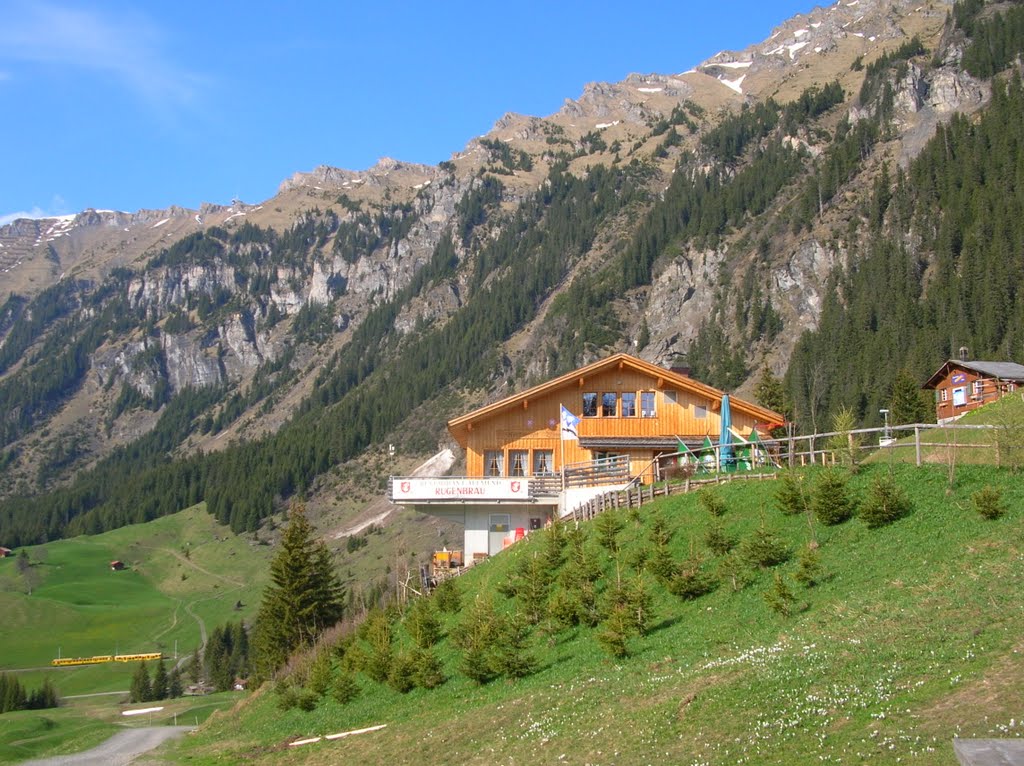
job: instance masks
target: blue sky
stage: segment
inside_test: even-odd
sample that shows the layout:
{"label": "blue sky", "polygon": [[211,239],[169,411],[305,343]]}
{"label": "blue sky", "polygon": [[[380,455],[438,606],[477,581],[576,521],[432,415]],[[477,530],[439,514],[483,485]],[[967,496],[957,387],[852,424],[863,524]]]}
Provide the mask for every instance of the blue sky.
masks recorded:
{"label": "blue sky", "polygon": [[323,163],[359,171],[383,156],[435,165],[487,130],[507,111],[543,116],[558,110],[565,98],[578,98],[586,81],[619,81],[632,72],[682,72],[722,49],[741,48],[766,38],[775,24],[815,6],[806,0],[616,3],[604,2],[440,3],[364,2],[178,2],[166,3],[0,0],[0,142],[4,180],[0,188],[0,223],[15,213],[62,214],[89,208],[130,210],[229,202],[234,196],[253,203],[273,196],[281,179]]}

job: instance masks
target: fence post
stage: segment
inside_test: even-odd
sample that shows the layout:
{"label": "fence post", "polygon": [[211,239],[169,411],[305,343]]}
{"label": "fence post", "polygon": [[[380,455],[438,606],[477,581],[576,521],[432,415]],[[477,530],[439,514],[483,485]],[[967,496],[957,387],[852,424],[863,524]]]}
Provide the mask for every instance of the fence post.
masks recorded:
{"label": "fence post", "polygon": [[914,430],[915,438],[915,448],[916,466],[920,467],[922,463],[920,432],[920,428],[916,425]]}

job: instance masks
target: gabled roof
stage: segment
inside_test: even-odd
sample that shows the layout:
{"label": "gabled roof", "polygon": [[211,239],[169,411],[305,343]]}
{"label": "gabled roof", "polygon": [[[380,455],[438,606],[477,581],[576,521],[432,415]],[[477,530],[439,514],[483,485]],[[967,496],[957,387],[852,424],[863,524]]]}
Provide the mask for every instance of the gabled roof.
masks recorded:
{"label": "gabled roof", "polygon": [[[567,385],[614,368],[635,370],[656,380],[658,388],[672,388],[692,392],[720,405],[724,392],[685,375],[661,367],[624,353],[619,353],[585,366],[449,421],[448,426],[450,432],[463,444],[460,434],[468,424],[500,413]],[[752,417],[769,428],[784,424],[786,420],[781,414],[748,401],[730,396],[730,406],[734,412],[739,411]]]}
{"label": "gabled roof", "polygon": [[984,376],[1001,380],[1018,381],[1024,382],[1024,365],[1011,362],[989,361],[964,361],[951,359],[944,363],[928,380],[921,388],[934,389],[942,379],[944,379],[951,369],[959,368],[975,372]]}

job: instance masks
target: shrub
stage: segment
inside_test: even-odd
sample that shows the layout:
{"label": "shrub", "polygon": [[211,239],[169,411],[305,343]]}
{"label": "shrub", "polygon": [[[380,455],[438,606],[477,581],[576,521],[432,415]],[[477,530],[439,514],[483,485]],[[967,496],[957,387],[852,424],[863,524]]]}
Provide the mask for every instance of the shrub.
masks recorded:
{"label": "shrub", "polygon": [[602,624],[603,628],[597,635],[597,640],[605,650],[615,658],[623,658],[628,656],[628,650],[627,641],[633,632],[634,628],[628,607],[623,604],[616,604]]}
{"label": "shrub", "polygon": [[441,612],[449,614],[457,613],[461,608],[461,594],[459,589],[454,580],[446,580],[438,585],[433,594],[433,598],[437,607]]}
{"label": "shrub", "polygon": [[302,689],[296,692],[296,706],[301,710],[305,712],[310,712],[315,709],[319,698],[317,694],[309,690]]}
{"label": "shrub", "polygon": [[746,564],[739,554],[734,552],[722,558],[717,567],[717,574],[720,581],[727,583],[733,592],[737,592],[750,583],[751,573]]}
{"label": "shrub", "polygon": [[415,686],[414,676],[415,670],[414,656],[409,652],[399,652],[392,660],[387,678],[387,684],[400,693],[404,694],[412,690]]}
{"label": "shrub", "polygon": [[646,563],[646,569],[662,581],[665,582],[670,581],[677,573],[678,567],[667,545],[656,546],[653,554]]}
{"label": "shrub", "polygon": [[752,566],[763,568],[774,566],[786,562],[791,556],[791,551],[785,543],[762,524],[751,536],[743,540],[739,547],[739,553],[743,561]]}
{"label": "shrub", "polygon": [[277,699],[276,704],[279,709],[283,711],[289,710],[297,706],[298,702],[298,694],[294,688],[286,684],[280,684],[276,687]]}
{"label": "shrub", "polygon": [[331,683],[332,675],[332,668],[330,654],[326,649],[318,653],[310,669],[308,681],[309,688],[316,696],[322,696],[327,693]]}
{"label": "shrub", "polygon": [[909,499],[890,475],[876,478],[869,489],[868,496],[861,509],[860,516],[869,528],[877,528],[893,522],[911,513],[913,508]]}
{"label": "shrub", "polygon": [[412,656],[413,673],[412,678],[416,686],[425,689],[433,689],[444,683],[446,679],[443,673],[441,663],[434,653],[427,649],[418,649],[413,651]]}
{"label": "shrub", "polygon": [[711,525],[708,529],[705,535],[705,543],[709,549],[716,555],[723,555],[731,551],[736,544],[736,539],[725,531],[723,525],[715,523]]}
{"label": "shrub", "polygon": [[406,630],[412,638],[417,647],[424,649],[431,647],[441,639],[441,624],[430,600],[426,599],[418,599],[413,605],[405,621]]}
{"label": "shrub", "polygon": [[856,473],[860,446],[858,434],[852,433],[856,426],[856,417],[852,409],[844,407],[832,417],[832,430],[838,433],[829,439],[829,447],[839,458],[843,464],[849,466],[851,471]]}
{"label": "shrub", "polygon": [[692,558],[683,564],[676,575],[668,584],[668,588],[671,593],[685,600],[692,600],[711,592],[718,586],[717,578],[703,567],[699,558]]}
{"label": "shrub", "polygon": [[344,705],[347,704],[355,699],[359,694],[361,690],[353,675],[343,672],[338,674],[335,678],[331,688],[331,695],[337,703]]}
{"label": "shrub", "polygon": [[792,471],[781,472],[778,482],[775,498],[781,512],[787,515],[795,515],[806,513],[809,507],[808,499],[803,486],[803,477]]}
{"label": "shrub", "polygon": [[595,518],[594,525],[599,543],[612,555],[618,553],[618,536],[626,525],[620,514],[614,511],[606,511]]}
{"label": "shrub", "polygon": [[801,550],[798,562],[798,570],[794,575],[794,579],[806,587],[811,587],[823,581],[824,577],[824,571],[820,563],[820,558],[816,549],[810,545]]}
{"label": "shrub", "polygon": [[715,517],[720,517],[724,515],[727,509],[725,502],[718,491],[706,488],[698,492],[698,502],[702,508]]}
{"label": "shrub", "polygon": [[785,617],[791,616],[795,612],[805,607],[798,604],[795,596],[790,589],[781,573],[775,573],[773,587],[762,594],[765,601],[772,610]]}
{"label": "shrub", "polygon": [[989,485],[987,485],[972,495],[972,499],[976,512],[985,519],[992,520],[998,519],[1007,511],[1003,500],[1001,490]]}
{"label": "shrub", "polygon": [[811,500],[811,507],[816,518],[822,523],[828,525],[839,525],[853,516],[855,504],[848,490],[846,478],[840,470],[832,469],[823,472],[816,483]]}

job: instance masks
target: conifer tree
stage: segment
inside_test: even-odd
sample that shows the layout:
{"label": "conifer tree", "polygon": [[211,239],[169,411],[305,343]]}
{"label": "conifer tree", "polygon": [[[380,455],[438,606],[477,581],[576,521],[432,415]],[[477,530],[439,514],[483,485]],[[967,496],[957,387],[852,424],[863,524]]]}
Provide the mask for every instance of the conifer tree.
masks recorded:
{"label": "conifer tree", "polygon": [[822,523],[830,526],[840,524],[852,517],[855,507],[855,503],[848,490],[846,479],[839,470],[833,468],[822,473],[815,485],[811,502],[811,507],[817,519]]}
{"label": "conifer tree", "polygon": [[421,649],[427,649],[439,641],[441,637],[441,624],[438,618],[432,602],[427,599],[418,599],[414,603],[404,623],[406,630],[412,638],[417,647]]}
{"label": "conifer tree", "polygon": [[905,367],[899,371],[892,385],[889,404],[891,423],[895,425],[932,422],[935,418],[934,408],[930,406],[921,388],[920,382],[916,380]]}
{"label": "conifer tree", "polygon": [[184,692],[181,676],[181,673],[178,667],[174,667],[170,675],[168,690],[168,696],[173,699],[181,697]]}
{"label": "conifer tree", "polygon": [[781,512],[787,515],[797,515],[808,511],[809,502],[803,486],[803,477],[792,470],[784,470],[779,475],[775,498]]}
{"label": "conifer tree", "polygon": [[154,671],[151,687],[152,700],[162,700],[168,697],[169,680],[163,659],[159,659]]}
{"label": "conifer tree", "polygon": [[133,676],[130,688],[129,697],[131,702],[143,702],[152,700],[152,689],[148,670],[145,662],[140,662]]}
{"label": "conifer tree", "polygon": [[877,528],[893,522],[911,513],[913,509],[912,503],[906,494],[890,476],[880,476],[875,479],[869,489],[867,497],[860,511],[860,517],[869,528]]}
{"label": "conifer tree", "polygon": [[270,583],[265,590],[256,622],[253,644],[255,670],[259,677],[268,678],[296,648],[311,644],[323,630],[333,625],[341,618],[344,592],[332,567],[328,551],[323,543],[314,539],[314,530],[306,518],[304,507],[298,503],[293,505],[289,513],[289,523],[283,534],[280,549],[271,562]]}

